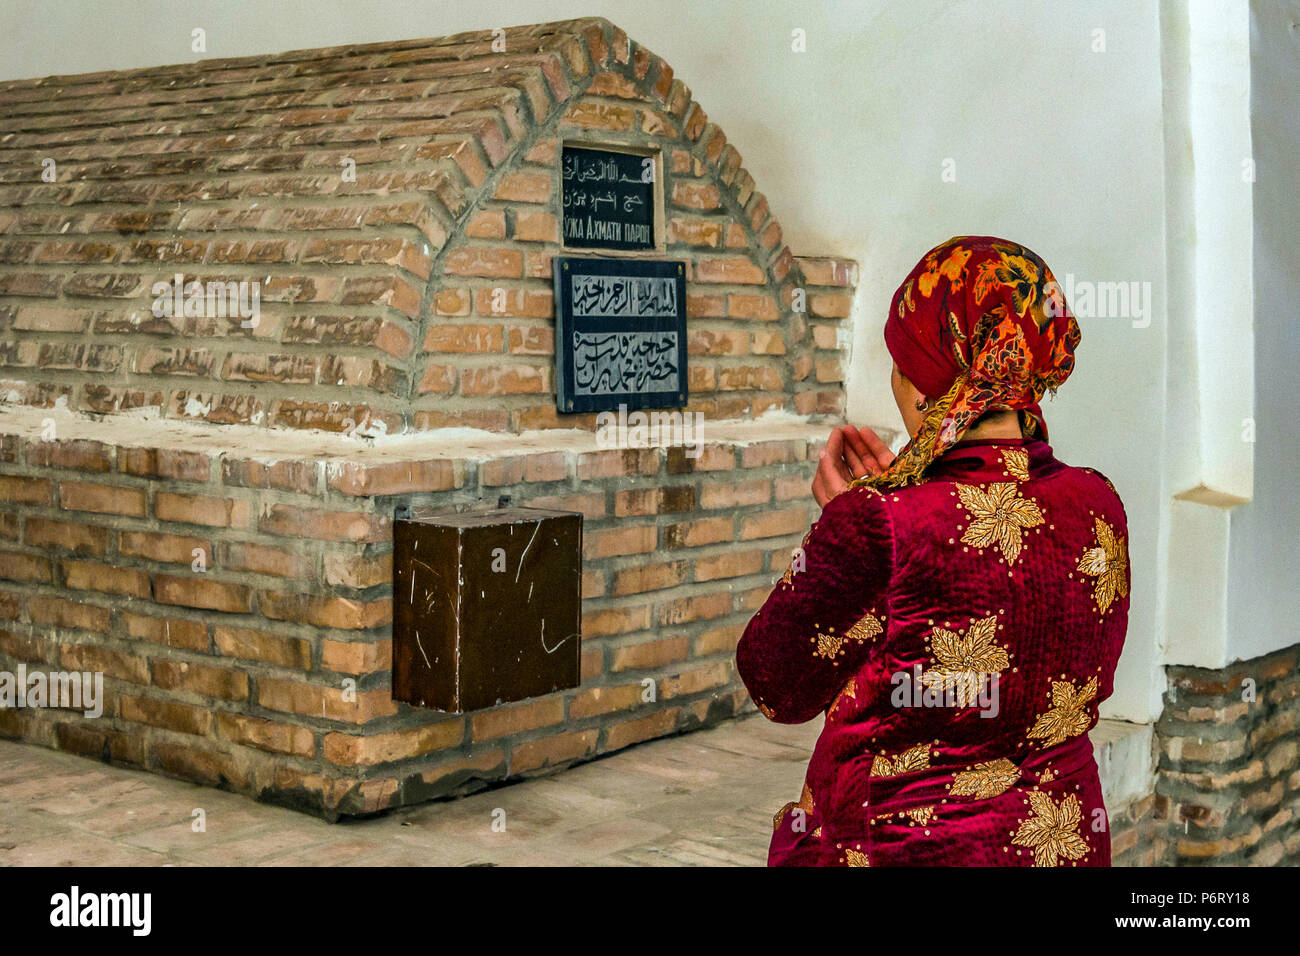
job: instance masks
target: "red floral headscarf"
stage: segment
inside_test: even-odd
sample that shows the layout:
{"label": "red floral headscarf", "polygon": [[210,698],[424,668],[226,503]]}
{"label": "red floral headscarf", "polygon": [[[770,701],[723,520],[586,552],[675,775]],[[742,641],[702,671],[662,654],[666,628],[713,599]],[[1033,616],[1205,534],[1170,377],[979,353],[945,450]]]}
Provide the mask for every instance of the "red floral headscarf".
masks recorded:
{"label": "red floral headscarf", "polygon": [[981,415],[990,410],[1018,410],[1025,435],[1046,438],[1046,428],[1038,402],[1045,391],[1055,391],[1071,373],[1080,332],[1054,276],[1039,256],[1021,245],[992,237],[956,237],[931,250],[914,268],[895,293],[884,332],[886,345],[900,371],[931,401],[939,395],[919,429],[884,474],[854,479],[853,486],[896,487],[917,483],[928,466],[954,444]]}

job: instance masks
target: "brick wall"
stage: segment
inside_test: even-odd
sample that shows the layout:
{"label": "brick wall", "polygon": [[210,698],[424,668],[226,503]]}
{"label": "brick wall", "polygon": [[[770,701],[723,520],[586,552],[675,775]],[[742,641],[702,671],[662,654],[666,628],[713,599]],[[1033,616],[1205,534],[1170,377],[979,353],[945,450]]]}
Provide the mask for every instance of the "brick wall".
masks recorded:
{"label": "brick wall", "polygon": [[1269,655],[1216,670],[1184,667],[1169,668],[1170,690],[1156,731],[1161,749],[1156,788],[1170,827],[1170,862],[1176,865],[1215,864],[1300,865],[1300,644]]}
{"label": "brick wall", "polygon": [[[809,525],[815,448],[843,407],[843,345],[857,267],[841,259],[795,257],[738,153],[667,64],[605,20],[591,19],[442,38],[0,84],[0,666],[103,672],[108,700],[102,718],[39,708],[0,711],[0,734],[213,784],[331,816],[362,814],[558,766],[729,717],[747,703],[730,663],[736,639]],[[391,702],[392,516],[400,505],[415,513],[494,504],[505,493],[517,504],[580,510],[585,516],[582,687],[466,716],[439,715]],[[686,261],[690,410],[705,415],[702,456],[668,448],[600,449],[591,415],[556,415],[551,260],[558,253],[560,150],[565,141],[656,149],[662,156],[664,257]],[[155,315],[153,283],[258,282],[261,315]]]}
{"label": "brick wall", "polygon": [[1164,803],[1156,794],[1152,793],[1121,806],[1108,809],[1108,819],[1111,830],[1113,866],[1154,866],[1169,865],[1169,842],[1167,821],[1163,815]]}
{"label": "brick wall", "polygon": [[1300,759],[1300,644],[1272,654],[1215,670],[1187,667],[1168,667],[1169,690],[1152,738],[1155,771],[1150,790],[1131,799],[1108,806],[1115,866],[1249,865],[1295,865],[1300,863]]}
{"label": "brick wall", "polygon": [[[347,439],[312,440],[311,458],[250,448],[217,450],[207,427],[180,425],[166,448],[73,438],[40,440],[44,411],[7,412],[0,485],[6,502],[0,551],[0,669],[102,671],[107,704],[101,719],[52,709],[0,710],[0,734],[219,785],[329,815],[361,814],[563,764],[730,717],[748,703],[731,665],[735,642],[810,522],[808,484],[819,441],[807,425],[754,424],[689,459],[680,449],[598,450],[590,437],[560,452],[511,438],[466,457],[426,440],[365,463],[333,454]],[[582,687],[465,716],[438,715],[391,701],[391,513],[400,504],[421,512],[496,500],[503,493],[519,504],[577,510],[585,513]],[[209,569],[194,571],[196,550]]]}

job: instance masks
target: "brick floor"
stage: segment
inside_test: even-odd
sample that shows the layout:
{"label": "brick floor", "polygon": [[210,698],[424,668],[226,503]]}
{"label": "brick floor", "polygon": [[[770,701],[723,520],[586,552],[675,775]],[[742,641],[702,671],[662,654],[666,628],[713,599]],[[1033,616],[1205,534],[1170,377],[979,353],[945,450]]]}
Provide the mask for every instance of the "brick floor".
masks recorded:
{"label": "brick floor", "polygon": [[[645,744],[569,770],[454,800],[421,805],[374,819],[330,824],[293,811],[256,803],[240,796],[19,743],[0,741],[0,865],[694,865],[751,866],[763,864],[775,809],[798,797],[804,768],[819,728],[818,722],[789,728],[753,716],[708,730]],[[194,832],[194,810],[204,810],[206,829]],[[492,828],[504,810],[505,832]]]}

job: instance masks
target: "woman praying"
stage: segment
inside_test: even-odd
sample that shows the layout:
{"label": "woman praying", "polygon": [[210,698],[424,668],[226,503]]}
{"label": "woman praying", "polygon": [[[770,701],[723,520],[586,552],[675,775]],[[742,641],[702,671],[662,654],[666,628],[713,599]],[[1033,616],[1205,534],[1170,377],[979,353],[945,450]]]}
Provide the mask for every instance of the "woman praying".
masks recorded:
{"label": "woman praying", "polygon": [[1089,735],[1100,702],[1110,696],[1127,623],[1129,584],[1126,513],[1110,481],[1094,470],[1068,465],[1054,458],[1038,401],[1070,376],[1080,333],[1051,272],[1037,255],[1020,245],[991,237],[959,237],[926,253],[893,296],[884,334],[893,362],[892,389],[910,439],[896,457],[870,429],[835,428],[826,444],[811,491],[823,509],[777,586],[747,627],[737,649],[738,671],[760,711],[775,722],[800,723],[826,715],[799,798],[776,813],[768,865],[860,866],[973,865],[1106,866],[1111,862],[1108,823]]}

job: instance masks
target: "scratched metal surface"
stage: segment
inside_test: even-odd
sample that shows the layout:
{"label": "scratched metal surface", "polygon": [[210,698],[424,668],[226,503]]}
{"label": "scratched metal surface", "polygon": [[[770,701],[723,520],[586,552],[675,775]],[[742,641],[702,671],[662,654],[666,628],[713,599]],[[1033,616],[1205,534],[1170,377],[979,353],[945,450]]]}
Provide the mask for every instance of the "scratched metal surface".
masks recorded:
{"label": "scratched metal surface", "polygon": [[508,508],[396,521],[394,527],[393,697],[413,705],[451,713],[463,713],[578,686],[580,669],[581,514],[534,509]]}

